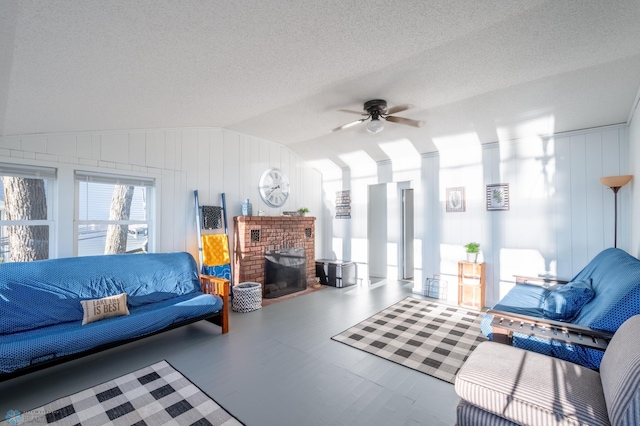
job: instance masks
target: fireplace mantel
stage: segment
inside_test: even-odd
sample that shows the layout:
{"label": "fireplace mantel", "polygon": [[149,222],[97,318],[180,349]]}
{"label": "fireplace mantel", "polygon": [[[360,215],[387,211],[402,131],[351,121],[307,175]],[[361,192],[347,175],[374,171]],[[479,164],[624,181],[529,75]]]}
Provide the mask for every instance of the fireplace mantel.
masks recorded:
{"label": "fireplace mantel", "polygon": [[257,282],[263,285],[264,293],[265,267],[265,261],[264,256],[266,251],[282,248],[304,247],[306,256],[307,284],[313,284],[315,277],[315,217],[267,216],[235,216],[234,221],[235,236],[234,241],[234,283],[249,282]]}

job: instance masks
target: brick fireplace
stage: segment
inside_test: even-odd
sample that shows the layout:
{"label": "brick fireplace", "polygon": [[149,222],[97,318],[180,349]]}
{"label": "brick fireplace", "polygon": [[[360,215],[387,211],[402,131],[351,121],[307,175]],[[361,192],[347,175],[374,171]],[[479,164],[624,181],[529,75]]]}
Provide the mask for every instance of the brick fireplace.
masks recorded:
{"label": "brick fireplace", "polygon": [[234,282],[239,283],[249,281],[263,284],[263,296],[265,291],[265,253],[269,251],[283,249],[303,248],[306,256],[306,276],[307,284],[313,283],[315,279],[315,217],[265,216],[236,216],[234,220],[234,257],[233,264]]}

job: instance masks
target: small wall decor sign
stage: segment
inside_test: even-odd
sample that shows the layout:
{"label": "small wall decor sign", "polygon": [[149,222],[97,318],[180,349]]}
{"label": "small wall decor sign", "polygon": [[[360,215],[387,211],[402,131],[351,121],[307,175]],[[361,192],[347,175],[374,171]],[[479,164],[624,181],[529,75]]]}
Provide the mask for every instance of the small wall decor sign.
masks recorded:
{"label": "small wall decor sign", "polygon": [[345,190],[341,191],[336,191],[336,208],[335,219],[351,219],[351,207],[350,190]]}
{"label": "small wall decor sign", "polygon": [[465,212],[465,187],[453,187],[446,189],[446,212]]}
{"label": "small wall decor sign", "polygon": [[509,184],[502,183],[498,184],[490,184],[486,185],[486,200],[487,210],[490,211],[509,210],[510,202],[510,197]]}

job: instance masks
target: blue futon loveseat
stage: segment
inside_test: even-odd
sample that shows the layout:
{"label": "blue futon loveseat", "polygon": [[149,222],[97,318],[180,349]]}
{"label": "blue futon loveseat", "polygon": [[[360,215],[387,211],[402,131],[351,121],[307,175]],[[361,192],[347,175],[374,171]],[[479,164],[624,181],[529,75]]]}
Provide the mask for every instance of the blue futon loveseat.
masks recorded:
{"label": "blue futon loveseat", "polygon": [[[640,314],[640,260],[617,248],[609,248],[599,253],[566,285],[569,290],[565,291],[563,285],[547,288],[532,284],[518,284],[507,293],[483,318],[481,326],[483,334],[493,340],[497,340],[501,333],[507,331],[513,346],[566,360],[593,369],[598,369],[608,342],[612,336],[625,321],[635,315]],[[557,319],[554,312],[550,318],[547,301],[558,290],[567,294],[576,291],[579,297],[585,291],[589,293],[589,297],[584,305],[566,318]]]}
{"label": "blue futon loveseat", "polygon": [[[28,262],[0,264],[0,380],[6,379],[87,354],[206,318],[222,326],[223,334],[228,330],[228,281],[209,277],[200,278],[194,258],[189,253],[165,253],[161,254],[130,254],[67,258]],[[129,314],[100,320],[83,325],[83,307],[81,302],[117,295],[126,294],[126,309]]]}

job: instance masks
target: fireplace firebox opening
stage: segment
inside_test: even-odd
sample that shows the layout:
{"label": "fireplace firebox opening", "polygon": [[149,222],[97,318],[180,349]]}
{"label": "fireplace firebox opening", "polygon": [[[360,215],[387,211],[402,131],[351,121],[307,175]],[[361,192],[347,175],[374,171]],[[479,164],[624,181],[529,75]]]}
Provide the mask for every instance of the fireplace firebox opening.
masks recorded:
{"label": "fireplace firebox opening", "polygon": [[281,297],[285,295],[305,290],[307,285],[307,266],[305,250],[301,247],[291,248],[272,250],[265,251],[265,281],[263,297],[268,299]]}

